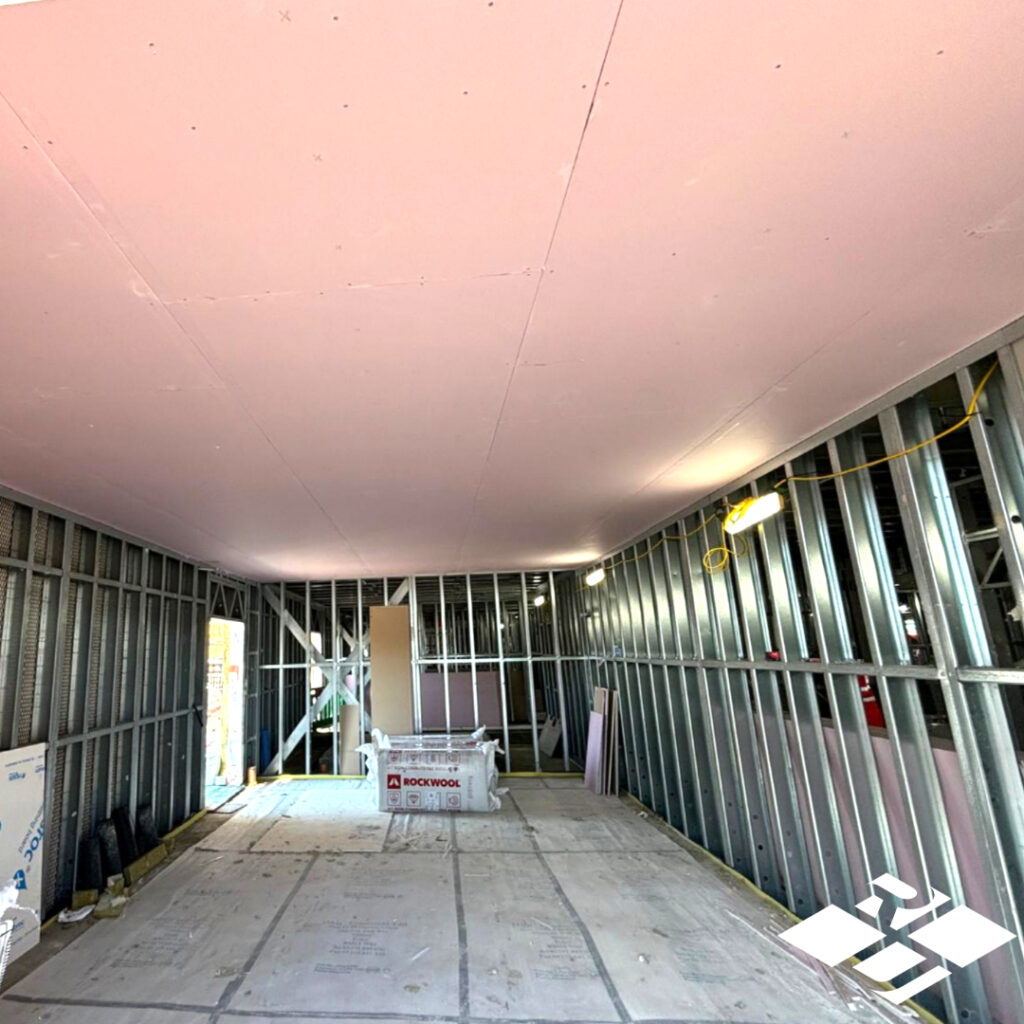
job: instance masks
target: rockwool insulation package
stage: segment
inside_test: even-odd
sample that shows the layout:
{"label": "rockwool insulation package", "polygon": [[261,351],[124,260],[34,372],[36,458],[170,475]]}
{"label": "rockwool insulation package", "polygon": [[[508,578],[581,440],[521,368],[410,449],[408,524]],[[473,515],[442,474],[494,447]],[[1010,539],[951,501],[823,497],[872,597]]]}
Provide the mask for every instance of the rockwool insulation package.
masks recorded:
{"label": "rockwool insulation package", "polygon": [[418,748],[474,747],[480,743],[487,741],[486,726],[482,726],[472,733],[437,733],[414,735],[386,735],[378,729],[373,729],[371,735],[381,748],[389,747]]}
{"label": "rockwool insulation package", "polygon": [[496,742],[465,736],[444,737],[445,744],[437,745],[441,737],[389,737],[375,732],[373,742],[360,748],[367,758],[369,784],[377,789],[377,810],[395,812],[450,811],[490,812],[501,807],[497,789],[498,775],[495,760]]}

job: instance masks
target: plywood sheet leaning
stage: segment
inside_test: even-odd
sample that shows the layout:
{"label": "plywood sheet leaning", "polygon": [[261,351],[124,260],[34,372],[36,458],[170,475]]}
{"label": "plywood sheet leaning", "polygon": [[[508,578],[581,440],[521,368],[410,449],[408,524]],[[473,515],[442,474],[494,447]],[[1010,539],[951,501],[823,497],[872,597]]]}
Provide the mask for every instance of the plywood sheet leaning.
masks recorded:
{"label": "plywood sheet leaning", "polygon": [[613,691],[609,691],[604,754],[606,775],[604,792],[613,795],[617,795],[619,791],[619,767],[618,746],[620,717],[618,695]]}
{"label": "plywood sheet leaning", "polygon": [[386,733],[404,734],[413,732],[413,710],[411,664],[411,648],[408,606],[374,606],[370,608],[370,648],[372,719],[374,726]]}
{"label": "plywood sheet leaning", "polygon": [[585,784],[588,789],[599,795],[603,793],[604,779],[604,749],[605,715],[593,710],[590,715],[586,753],[585,768]]}
{"label": "plywood sheet leaning", "polygon": [[362,741],[360,734],[360,709],[357,705],[345,704],[339,710],[338,728],[339,744],[339,772],[343,775],[357,775],[362,774],[362,765],[360,755],[355,751]]}
{"label": "plywood sheet leaning", "polygon": [[615,692],[602,686],[594,689],[594,705],[589,724],[585,769],[585,785],[597,795],[618,793],[618,698]]}

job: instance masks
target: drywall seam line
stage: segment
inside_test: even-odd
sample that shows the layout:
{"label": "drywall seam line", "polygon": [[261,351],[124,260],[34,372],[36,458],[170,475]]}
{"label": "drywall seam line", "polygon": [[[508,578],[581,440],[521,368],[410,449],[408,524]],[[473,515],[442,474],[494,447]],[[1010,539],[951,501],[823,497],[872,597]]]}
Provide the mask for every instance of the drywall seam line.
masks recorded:
{"label": "drywall seam line", "polygon": [[449,815],[450,839],[452,852],[453,874],[459,953],[458,975],[459,995],[459,1015],[461,1021],[468,1021],[470,1014],[469,979],[469,958],[466,919],[463,900],[462,883],[457,840],[456,821],[454,815]]}
{"label": "drywall seam line", "polygon": [[514,795],[510,790],[508,797],[527,830],[528,835],[536,857],[548,876],[563,907],[581,935],[590,954],[596,970],[617,1013],[621,1022],[629,1022],[631,1019],[620,996],[603,959],[589,930],[572,904],[541,850],[524,812],[516,800]]}
{"label": "drywall seam line", "polygon": [[589,127],[596,104],[599,90],[625,0],[619,0],[606,45],[594,84],[589,105],[563,192],[546,252],[543,269],[547,267],[567,201],[568,195],[573,182],[579,157],[581,153],[586,133]]}
{"label": "drywall seam line", "polygon": [[479,498],[493,453],[516,373],[534,315],[544,278],[570,191],[585,138],[595,107],[599,90],[625,0],[619,0],[595,81],[586,115],[577,142],[573,158],[556,214],[541,268],[503,394],[471,507],[455,556],[455,568],[460,567],[463,549],[477,512]]}
{"label": "drywall seam line", "polygon": [[327,296],[348,292],[380,290],[394,288],[408,288],[438,285],[460,284],[465,282],[530,276],[537,268],[528,267],[523,269],[457,276],[453,277],[421,278],[377,282],[363,281],[319,289],[268,291],[222,295],[197,294],[177,299],[164,300],[165,306],[223,302],[233,302]]}
{"label": "drywall seam line", "polygon": [[272,918],[244,964],[241,971],[227,986],[218,1001],[217,1007],[210,1015],[208,1024],[217,1024],[223,1009],[226,1009],[231,1000],[242,985],[269,941],[271,934],[275,930],[318,859],[319,854],[314,853],[310,858],[286,897]]}

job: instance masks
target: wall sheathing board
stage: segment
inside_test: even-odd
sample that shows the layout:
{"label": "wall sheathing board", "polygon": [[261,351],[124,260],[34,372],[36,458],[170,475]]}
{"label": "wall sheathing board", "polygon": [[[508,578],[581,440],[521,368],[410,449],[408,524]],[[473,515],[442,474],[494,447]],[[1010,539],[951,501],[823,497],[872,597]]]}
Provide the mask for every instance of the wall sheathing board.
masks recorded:
{"label": "wall sheathing board", "polygon": [[372,606],[370,610],[370,647],[372,680],[371,697],[373,726],[389,734],[407,734],[413,732],[413,704],[410,626],[408,608],[401,606]]}

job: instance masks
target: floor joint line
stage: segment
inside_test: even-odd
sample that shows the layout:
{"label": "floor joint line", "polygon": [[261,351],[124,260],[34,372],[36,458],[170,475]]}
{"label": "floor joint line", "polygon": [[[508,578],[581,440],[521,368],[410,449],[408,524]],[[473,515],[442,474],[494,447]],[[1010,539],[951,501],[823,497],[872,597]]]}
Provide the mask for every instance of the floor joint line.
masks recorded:
{"label": "floor joint line", "polygon": [[456,820],[454,815],[449,815],[449,822],[457,923],[459,954],[459,1008],[460,1020],[468,1021],[470,1014],[469,979],[469,957],[466,920],[463,899],[461,874],[457,836]]}
{"label": "floor joint line", "polygon": [[535,833],[531,830],[526,816],[510,789],[508,796],[527,829],[527,833],[539,861],[549,878],[561,903],[582,937],[598,973],[622,1023],[627,1024],[631,1019],[604,961],[589,930],[568,897],[536,840]]}
{"label": "floor joint line", "polygon": [[244,964],[240,973],[227,985],[209,1019],[208,1024],[217,1024],[219,1018],[241,986],[266,946],[272,933],[277,927],[301,887],[309,875],[319,857],[319,853],[313,853],[296,881],[269,923]]}

